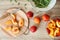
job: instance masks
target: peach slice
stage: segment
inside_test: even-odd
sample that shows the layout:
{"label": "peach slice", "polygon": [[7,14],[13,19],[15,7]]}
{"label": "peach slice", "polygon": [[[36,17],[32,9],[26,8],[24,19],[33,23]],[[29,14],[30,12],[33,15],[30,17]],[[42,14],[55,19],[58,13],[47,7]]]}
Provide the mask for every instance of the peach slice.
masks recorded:
{"label": "peach slice", "polygon": [[17,24],[16,20],[12,20],[12,22],[14,25],[18,25]]}
{"label": "peach slice", "polygon": [[16,19],[16,14],[11,14],[11,16],[14,18],[12,19]]}
{"label": "peach slice", "polygon": [[13,25],[12,32],[13,34],[17,35],[20,31],[18,27],[14,26]]}
{"label": "peach slice", "polygon": [[52,28],[48,28],[50,29],[50,34],[49,35],[50,37],[54,38],[54,30]]}
{"label": "peach slice", "polygon": [[56,28],[56,22],[54,20],[50,20],[51,22],[50,21],[51,26],[50,24],[51,28]]}
{"label": "peach slice", "polygon": [[52,28],[56,28],[56,25],[53,23],[51,21],[48,25],[48,27]]}
{"label": "peach slice", "polygon": [[60,20],[57,20],[56,23],[57,26],[60,27]]}
{"label": "peach slice", "polygon": [[59,33],[60,29],[58,28],[56,28],[54,35],[55,36],[60,36],[60,31]]}
{"label": "peach slice", "polygon": [[19,22],[19,26],[24,26],[24,19],[22,18],[20,18]]}
{"label": "peach slice", "polygon": [[11,22],[13,21],[9,20],[4,23],[7,25],[11,25],[13,23]]}
{"label": "peach slice", "polygon": [[51,22],[55,24],[56,23],[55,20],[50,20]]}
{"label": "peach slice", "polygon": [[7,31],[11,31],[12,27],[11,29],[11,26],[7,26],[6,28],[3,28]]}

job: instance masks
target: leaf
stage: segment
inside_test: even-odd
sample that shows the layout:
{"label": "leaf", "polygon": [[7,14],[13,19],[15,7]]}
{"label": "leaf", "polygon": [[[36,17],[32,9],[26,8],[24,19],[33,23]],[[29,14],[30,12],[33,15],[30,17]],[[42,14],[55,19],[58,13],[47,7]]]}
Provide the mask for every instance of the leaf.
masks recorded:
{"label": "leaf", "polygon": [[26,3],[25,6],[27,5]]}
{"label": "leaf", "polygon": [[30,0],[26,0],[28,1]]}
{"label": "leaf", "polygon": [[17,2],[17,0],[14,1]]}
{"label": "leaf", "polygon": [[20,2],[18,2],[18,5],[20,5]]}
{"label": "leaf", "polygon": [[12,2],[12,0],[9,1]]}

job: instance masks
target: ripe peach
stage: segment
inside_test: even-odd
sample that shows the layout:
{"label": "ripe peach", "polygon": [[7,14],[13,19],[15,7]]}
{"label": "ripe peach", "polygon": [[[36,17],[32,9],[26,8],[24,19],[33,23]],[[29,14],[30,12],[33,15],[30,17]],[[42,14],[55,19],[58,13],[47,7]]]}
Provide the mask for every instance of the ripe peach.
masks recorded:
{"label": "ripe peach", "polygon": [[36,26],[31,26],[30,29],[31,32],[36,32],[37,28]]}
{"label": "ripe peach", "polygon": [[34,17],[34,22],[37,24],[39,24],[41,20],[40,17],[36,17],[38,16]]}
{"label": "ripe peach", "polygon": [[45,13],[42,17],[42,18],[44,21],[48,21],[50,18],[50,16],[46,14]]}
{"label": "ripe peach", "polygon": [[33,12],[29,11],[26,13],[26,14],[28,18],[32,18],[33,16]]}

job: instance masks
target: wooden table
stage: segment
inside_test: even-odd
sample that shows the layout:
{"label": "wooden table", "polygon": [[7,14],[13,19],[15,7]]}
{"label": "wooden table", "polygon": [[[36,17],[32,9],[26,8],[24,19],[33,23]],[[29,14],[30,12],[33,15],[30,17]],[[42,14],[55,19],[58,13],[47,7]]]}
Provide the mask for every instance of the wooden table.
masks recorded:
{"label": "wooden table", "polygon": [[[29,35],[23,35],[24,36],[18,37],[18,38],[9,38],[9,37],[6,37],[6,34],[0,30],[0,38],[1,40],[54,40],[52,39],[47,35],[46,30],[45,31],[46,23],[44,22],[44,25],[40,25],[40,28],[37,31],[36,33],[33,33],[33,34],[30,32]],[[10,8],[10,7],[18,7],[18,5],[17,4],[13,2],[13,4],[9,2],[9,0],[2,0],[0,1],[1,4],[0,4],[0,16],[2,16],[6,9]],[[59,15],[60,16],[60,0],[57,0],[57,2],[56,5],[54,6],[54,8],[48,11],[48,12],[50,15]],[[31,7],[30,7],[32,5],[28,6],[29,8],[27,8],[27,12],[28,10],[31,10]],[[22,4],[22,6],[24,6],[24,7],[23,7],[24,9],[26,8],[24,8],[25,6]],[[25,3],[26,3],[26,2]],[[29,4],[30,4],[30,3]],[[13,5],[14,4],[14,5]],[[43,24],[43,23],[42,23]],[[42,33],[41,33],[42,32]]]}
{"label": "wooden table", "polygon": [[53,9],[50,10],[51,12],[55,14],[60,16],[60,0],[57,0],[56,4]]}

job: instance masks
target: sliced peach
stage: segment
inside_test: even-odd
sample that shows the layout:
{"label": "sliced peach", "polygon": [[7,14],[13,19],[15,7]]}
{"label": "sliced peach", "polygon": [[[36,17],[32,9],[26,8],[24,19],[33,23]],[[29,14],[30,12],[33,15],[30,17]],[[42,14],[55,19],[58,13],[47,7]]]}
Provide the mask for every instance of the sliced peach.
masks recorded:
{"label": "sliced peach", "polygon": [[55,36],[60,36],[60,28],[56,28],[54,35]]}
{"label": "sliced peach", "polygon": [[[60,25],[60,19],[56,19],[58,20],[50,20],[50,23],[48,24],[48,28],[49,30],[47,31],[51,34],[48,35],[52,37],[52,38],[60,36],[60,27],[59,29]],[[57,28],[57,26],[58,26],[58,27]],[[49,31],[50,31],[51,32],[49,32]]]}
{"label": "sliced peach", "polygon": [[13,23],[11,22],[13,21],[9,20],[4,23],[7,25],[11,25]]}
{"label": "sliced peach", "polygon": [[16,19],[16,14],[11,14],[11,16],[14,18],[12,19]]}
{"label": "sliced peach", "polygon": [[17,34],[20,32],[19,28],[15,26],[13,26],[12,31],[12,33],[16,35]]}
{"label": "sliced peach", "polygon": [[18,25],[17,24],[16,20],[12,20],[12,22],[14,25]]}
{"label": "sliced peach", "polygon": [[24,26],[24,19],[22,18],[20,18],[19,22],[19,26]]}
{"label": "sliced peach", "polygon": [[8,26],[4,29],[7,31],[11,31],[12,27],[11,29],[11,26]]}
{"label": "sliced peach", "polygon": [[54,19],[53,21],[52,18],[50,21],[55,24],[56,23]]}
{"label": "sliced peach", "polygon": [[54,38],[54,35],[53,34],[49,34],[50,37]]}
{"label": "sliced peach", "polygon": [[56,28],[56,25],[53,23],[51,21],[48,25],[48,27],[52,28]]}
{"label": "sliced peach", "polygon": [[50,29],[50,33],[49,36],[52,36],[50,37],[54,38],[54,31],[51,27]]}
{"label": "sliced peach", "polygon": [[60,27],[60,20],[57,20],[56,23],[57,26]]}

